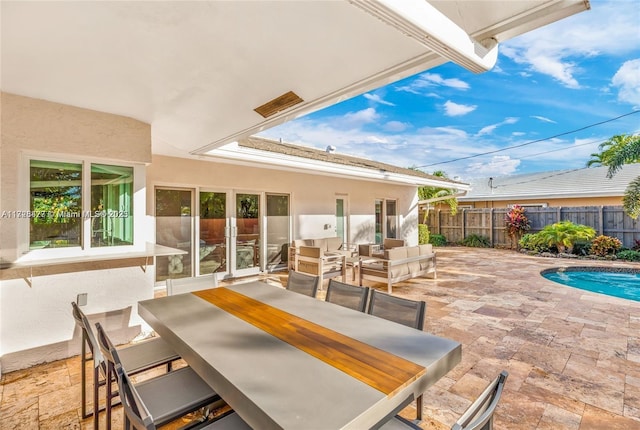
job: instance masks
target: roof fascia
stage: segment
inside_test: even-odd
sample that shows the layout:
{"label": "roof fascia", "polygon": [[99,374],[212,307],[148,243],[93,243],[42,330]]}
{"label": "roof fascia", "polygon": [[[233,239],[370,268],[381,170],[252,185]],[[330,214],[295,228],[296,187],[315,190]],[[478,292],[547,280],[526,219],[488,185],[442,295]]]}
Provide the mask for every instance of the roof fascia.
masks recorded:
{"label": "roof fascia", "polygon": [[462,183],[454,184],[450,182],[391,172],[382,169],[378,170],[327,162],[248,148],[240,147],[236,142],[211,151],[203,157],[213,157],[218,161],[227,160],[228,163],[264,168],[327,176],[386,183],[415,186],[429,186],[448,189],[469,191],[470,186]]}
{"label": "roof fascia", "polygon": [[485,72],[493,68],[496,62],[498,54],[498,43],[495,38],[489,37],[481,41],[476,41],[464,30],[425,0],[351,0],[351,3],[400,31],[447,60],[458,64],[475,73]]}

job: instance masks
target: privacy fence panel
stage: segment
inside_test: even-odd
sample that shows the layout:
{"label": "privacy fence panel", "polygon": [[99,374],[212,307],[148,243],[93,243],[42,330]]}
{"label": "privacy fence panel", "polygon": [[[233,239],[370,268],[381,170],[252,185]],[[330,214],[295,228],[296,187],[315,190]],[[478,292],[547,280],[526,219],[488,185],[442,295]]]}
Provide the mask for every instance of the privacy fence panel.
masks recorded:
{"label": "privacy fence panel", "polygon": [[[547,225],[566,220],[579,224],[587,225],[595,229],[598,235],[602,234],[620,239],[624,247],[633,248],[636,240],[640,240],[640,221],[634,220],[624,213],[622,206],[586,206],[582,207],[563,207],[525,208],[525,214],[530,222],[531,229],[530,233],[538,232]],[[506,217],[509,208],[498,208],[478,209],[461,209],[456,215],[452,215],[449,210],[432,210],[427,219],[427,225],[431,233],[444,235],[449,243],[457,243],[471,235],[477,235],[487,237],[494,246],[510,246],[510,240],[506,231]]]}

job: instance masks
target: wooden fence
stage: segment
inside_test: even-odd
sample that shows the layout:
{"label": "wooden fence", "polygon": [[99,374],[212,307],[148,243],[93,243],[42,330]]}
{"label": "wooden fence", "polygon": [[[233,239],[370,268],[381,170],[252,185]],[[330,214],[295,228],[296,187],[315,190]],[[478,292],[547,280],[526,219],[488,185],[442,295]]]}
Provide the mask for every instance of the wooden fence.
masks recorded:
{"label": "wooden fence", "polygon": [[[544,226],[561,221],[568,220],[574,223],[590,226],[596,230],[597,235],[604,235],[619,238],[625,248],[633,248],[636,240],[640,240],[640,220],[634,220],[624,213],[622,206],[587,206],[583,207],[565,207],[525,208],[525,214],[529,220],[531,228],[529,233],[539,232]],[[489,238],[492,246],[510,246],[511,242],[506,232],[505,218],[510,208],[487,208],[485,209],[463,209],[458,211],[456,215],[452,215],[449,210],[431,210],[427,219],[427,223],[430,233],[444,235],[448,243],[456,243],[473,234]],[[419,219],[424,221],[424,214],[421,214]]]}

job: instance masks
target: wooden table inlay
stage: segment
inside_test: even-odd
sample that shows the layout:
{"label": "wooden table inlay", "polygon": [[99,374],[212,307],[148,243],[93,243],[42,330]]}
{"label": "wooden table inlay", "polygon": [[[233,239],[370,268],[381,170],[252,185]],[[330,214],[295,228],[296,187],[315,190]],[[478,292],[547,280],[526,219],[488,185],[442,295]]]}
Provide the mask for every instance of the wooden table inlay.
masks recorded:
{"label": "wooden table inlay", "polygon": [[388,395],[392,395],[425,373],[426,369],[422,366],[339,333],[224,287],[199,291],[192,293],[225,311],[251,324],[260,329],[369,385]]}

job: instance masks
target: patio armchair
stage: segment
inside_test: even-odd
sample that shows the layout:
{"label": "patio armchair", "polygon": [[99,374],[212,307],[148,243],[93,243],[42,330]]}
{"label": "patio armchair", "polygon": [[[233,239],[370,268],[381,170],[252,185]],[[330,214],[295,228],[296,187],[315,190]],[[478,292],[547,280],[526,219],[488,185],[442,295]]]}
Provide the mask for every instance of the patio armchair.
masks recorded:
{"label": "patio armchair", "polygon": [[[94,332],[88,319],[76,303],[72,302],[72,314],[82,333],[81,360],[81,410],[83,418],[94,417],[94,429],[98,430],[99,426],[98,415],[100,411],[99,404],[99,387],[107,384],[107,396],[105,408],[107,417],[106,426],[110,430],[111,422],[111,409],[113,405],[113,399],[118,393],[111,393],[111,383],[116,380],[109,373]],[[167,372],[171,371],[173,361],[181,358],[165,341],[158,337],[151,340],[139,343],[120,349],[119,352],[122,360],[130,370],[131,375],[162,366],[167,366]],[[86,361],[93,361],[93,410],[89,413],[86,409]],[[87,358],[86,349],[87,345],[91,354],[91,358]]]}
{"label": "patio armchair", "polygon": [[[119,392],[125,413],[124,422],[124,429],[129,430],[133,425],[134,429],[152,430],[200,409],[221,401],[220,396],[190,367],[184,367],[144,381],[137,384],[132,384],[126,369],[121,361],[117,350],[100,324],[96,323],[98,343],[102,354],[106,362],[109,376],[113,375],[117,378]],[[106,391],[110,391],[109,384]]]}
{"label": "patio armchair", "polygon": [[314,246],[299,246],[299,253],[295,255],[295,271],[315,275],[320,277],[319,284],[319,288],[322,288],[323,280],[339,276],[341,276],[343,281],[345,280],[346,270],[346,255],[340,253],[326,252],[323,248]]}

